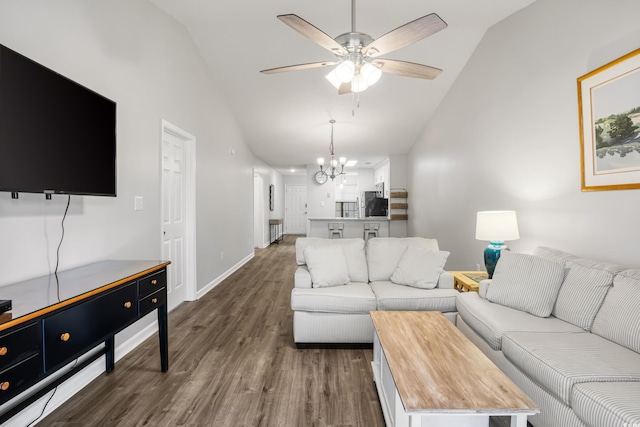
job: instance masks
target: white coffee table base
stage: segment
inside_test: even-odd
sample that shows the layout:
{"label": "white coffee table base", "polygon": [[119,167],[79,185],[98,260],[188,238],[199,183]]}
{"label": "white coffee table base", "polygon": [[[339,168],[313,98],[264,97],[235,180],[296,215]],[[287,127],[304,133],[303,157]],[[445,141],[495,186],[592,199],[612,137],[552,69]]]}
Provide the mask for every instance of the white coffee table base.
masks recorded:
{"label": "white coffee table base", "polygon": [[379,339],[377,333],[374,333],[374,356],[372,364],[373,376],[383,411],[385,422],[388,427],[489,427],[489,416],[507,416],[511,417],[510,427],[527,427],[527,415],[533,415],[539,411],[533,408],[530,412],[521,412],[487,411],[477,412],[441,409],[437,411],[417,411],[407,412],[404,407]]}

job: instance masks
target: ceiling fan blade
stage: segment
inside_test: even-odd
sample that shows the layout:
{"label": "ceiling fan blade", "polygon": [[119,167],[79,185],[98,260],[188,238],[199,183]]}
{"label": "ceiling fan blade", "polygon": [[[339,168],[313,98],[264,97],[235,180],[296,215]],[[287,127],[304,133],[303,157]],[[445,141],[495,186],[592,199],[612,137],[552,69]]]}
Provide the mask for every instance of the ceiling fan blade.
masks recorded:
{"label": "ceiling fan blade", "polygon": [[308,38],[320,46],[338,55],[344,55],[348,53],[346,49],[325,33],[305,20],[294,14],[287,14],[285,15],[278,15],[277,18],[299,33]]}
{"label": "ceiling fan blade", "polygon": [[363,49],[363,55],[370,57],[376,57],[399,49],[423,39],[447,27],[447,25],[436,13],[432,13],[397,28],[385,34],[372,42]]}
{"label": "ceiling fan blade", "polygon": [[273,74],[283,72],[302,70],[308,69],[319,68],[335,65],[337,62],[329,61],[323,61],[325,62],[320,62],[301,64],[294,65],[275,68],[262,70],[259,72],[266,74]]}
{"label": "ceiling fan blade", "polygon": [[381,71],[392,74],[408,77],[426,79],[435,79],[443,70],[425,65],[410,62],[386,59],[377,59],[371,62],[376,66],[379,67]]}
{"label": "ceiling fan blade", "polygon": [[352,89],[351,82],[346,82],[348,83],[342,83],[339,88],[338,90],[338,94],[340,95],[352,93]]}

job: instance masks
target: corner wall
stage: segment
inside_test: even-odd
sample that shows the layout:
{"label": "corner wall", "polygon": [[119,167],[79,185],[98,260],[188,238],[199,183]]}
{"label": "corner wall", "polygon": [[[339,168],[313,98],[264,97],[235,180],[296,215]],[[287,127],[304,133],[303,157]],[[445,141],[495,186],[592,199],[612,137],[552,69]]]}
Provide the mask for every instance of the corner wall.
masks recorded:
{"label": "corner wall", "polygon": [[441,249],[451,251],[447,269],[476,269],[477,264],[483,265],[482,252],[487,243],[474,240],[476,211],[512,209],[517,211],[521,238],[507,244],[515,251],[530,252],[538,245],[551,246],[578,254],[616,262],[631,267],[640,267],[636,247],[639,236],[640,190],[580,192],[580,155],[577,100],[577,78],[639,47],[640,31],[637,18],[640,14],[640,3],[635,0],[598,1],[594,0],[538,0],[533,4],[492,27],[487,33],[446,97],[408,155],[409,218],[408,235],[438,238]]}

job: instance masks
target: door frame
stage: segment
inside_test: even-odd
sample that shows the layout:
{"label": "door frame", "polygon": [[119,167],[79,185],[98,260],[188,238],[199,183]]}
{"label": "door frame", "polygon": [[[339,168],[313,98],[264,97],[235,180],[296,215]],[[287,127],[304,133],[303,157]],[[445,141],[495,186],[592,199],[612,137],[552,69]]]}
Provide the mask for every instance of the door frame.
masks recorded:
{"label": "door frame", "polygon": [[[197,298],[197,279],[196,245],[196,137],[164,119],[161,119],[161,125],[160,156],[161,160],[160,175],[160,206],[163,206],[163,190],[162,163],[164,135],[168,133],[183,141],[184,145],[185,165],[185,236],[184,271],[185,275],[186,297],[186,301],[195,301]],[[162,254],[162,216],[160,219],[160,244]]]}

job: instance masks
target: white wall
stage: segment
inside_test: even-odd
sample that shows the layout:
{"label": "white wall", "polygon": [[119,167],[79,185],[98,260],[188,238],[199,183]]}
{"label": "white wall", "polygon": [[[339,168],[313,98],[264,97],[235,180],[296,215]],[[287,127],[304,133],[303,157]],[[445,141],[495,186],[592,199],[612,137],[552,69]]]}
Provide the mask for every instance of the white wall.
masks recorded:
{"label": "white wall", "polygon": [[307,167],[306,182],[307,188],[308,218],[320,218],[335,217],[335,187],[331,179],[328,179],[326,183],[320,185],[315,182],[314,177],[319,168],[316,164],[308,164]]}
{"label": "white wall", "polygon": [[514,250],[529,252],[539,245],[552,246],[578,254],[638,267],[637,242],[640,237],[640,190],[580,192],[580,161],[576,79],[590,71],[638,48],[640,4],[637,0],[538,0],[527,8],[499,23],[489,30],[465,68],[414,146],[408,156],[409,206],[409,235],[437,237],[442,249],[451,251],[447,269],[475,269],[477,263],[482,264],[482,251],[487,243],[474,240],[476,211],[511,209],[517,210],[521,239],[507,244]]}
{"label": "white wall", "polygon": [[[18,2],[0,1],[0,43],[5,45],[102,94],[117,102],[118,197],[114,198],[72,196],[72,206],[65,224],[66,234],[61,250],[60,269],[108,258],[160,258],[160,121],[166,119],[196,136],[198,288],[201,288],[252,253],[252,154],[244,142],[234,119],[185,29],[149,2],[144,0],[55,1],[30,0]],[[53,202],[46,202],[41,195],[21,194],[19,200],[11,200],[9,193],[0,193],[0,256],[3,272],[0,285],[48,273],[55,262],[55,250],[60,234],[60,221],[64,208],[65,196],[54,196]],[[144,196],[144,211],[133,211],[134,196]],[[233,200],[233,209],[229,209],[229,200]],[[218,255],[224,250],[224,260]]]}
{"label": "white wall", "polygon": [[[252,169],[254,158],[244,141],[234,118],[185,28],[146,0],[27,0],[23,1],[0,1],[0,43],[5,45],[117,102],[117,198],[72,196],[60,257],[60,270],[98,260],[109,259],[157,259],[161,258],[160,195],[160,158],[161,120],[165,119],[196,136],[197,176],[197,286],[200,291],[253,255],[252,195],[253,191]],[[61,233],[60,222],[67,196],[53,196],[53,201],[45,201],[44,195],[20,194],[19,200],[12,200],[9,193],[0,193],[0,285],[46,274],[54,269],[55,252]],[[116,341],[118,345],[147,327],[154,318],[149,317],[119,334]],[[135,196],[144,196],[144,211],[133,211]]]}

